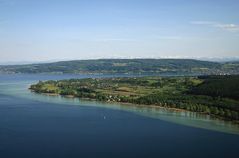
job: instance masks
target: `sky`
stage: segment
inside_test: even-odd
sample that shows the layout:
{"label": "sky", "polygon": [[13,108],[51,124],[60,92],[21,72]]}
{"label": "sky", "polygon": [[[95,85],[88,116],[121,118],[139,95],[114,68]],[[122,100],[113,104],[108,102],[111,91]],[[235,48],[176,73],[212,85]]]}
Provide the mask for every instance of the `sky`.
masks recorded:
{"label": "sky", "polygon": [[0,0],[0,62],[48,61],[90,59],[107,58],[187,58],[214,57],[219,58],[239,56],[239,0]]}

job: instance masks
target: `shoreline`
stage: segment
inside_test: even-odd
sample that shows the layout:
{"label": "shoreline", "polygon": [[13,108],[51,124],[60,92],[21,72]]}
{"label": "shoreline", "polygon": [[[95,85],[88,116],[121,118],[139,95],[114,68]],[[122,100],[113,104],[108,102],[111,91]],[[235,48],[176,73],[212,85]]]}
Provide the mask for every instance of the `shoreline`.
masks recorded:
{"label": "shoreline", "polygon": [[173,112],[188,112],[200,114],[207,116],[206,115],[214,118],[215,119],[219,119],[225,121],[231,122],[237,124],[239,124],[239,121],[232,120],[222,117],[216,115],[210,114],[203,112],[195,112],[184,109],[175,108],[159,106],[160,105],[156,105],[150,104],[152,105],[142,104],[136,104],[128,102],[109,101],[101,101],[96,99],[90,98],[83,98],[77,97],[73,95],[63,95],[56,93],[39,93],[35,91],[34,90],[29,88],[31,91],[32,92],[37,93],[35,94],[40,94],[50,96],[60,96],[65,98],[74,99],[80,99],[90,101],[95,101],[105,103],[119,104],[120,105],[131,106],[149,108],[155,108],[160,109],[171,110]]}
{"label": "shoreline", "polygon": [[[30,89],[32,93],[33,92],[37,94],[40,94],[50,96],[60,96],[66,98],[79,99],[91,101],[94,101],[106,103],[116,103],[124,105],[141,107],[156,108],[171,110],[179,112],[193,112],[188,110],[176,108],[166,107],[155,105],[151,104],[153,105],[141,104],[136,104],[128,102],[124,102],[112,101],[101,101],[96,99],[90,98],[83,98],[77,97],[73,95],[63,95],[56,93],[39,93],[35,91],[32,89]],[[206,113],[202,113],[200,114],[204,114]]]}

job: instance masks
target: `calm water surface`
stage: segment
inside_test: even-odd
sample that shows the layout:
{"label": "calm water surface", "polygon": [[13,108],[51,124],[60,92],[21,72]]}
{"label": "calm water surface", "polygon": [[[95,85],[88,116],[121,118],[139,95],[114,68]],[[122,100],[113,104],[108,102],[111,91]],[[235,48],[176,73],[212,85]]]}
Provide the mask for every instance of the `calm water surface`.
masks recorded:
{"label": "calm water surface", "polygon": [[65,157],[69,158],[82,157],[149,157],[239,157],[239,127],[231,123],[211,118],[208,116],[187,112],[178,112],[162,109],[150,108],[88,101],[84,101],[77,99],[69,99],[57,96],[55,97],[31,93],[28,89],[29,85],[40,80],[72,78],[99,77],[109,77],[111,76],[67,75],[0,75],[0,158],[42,158]]}

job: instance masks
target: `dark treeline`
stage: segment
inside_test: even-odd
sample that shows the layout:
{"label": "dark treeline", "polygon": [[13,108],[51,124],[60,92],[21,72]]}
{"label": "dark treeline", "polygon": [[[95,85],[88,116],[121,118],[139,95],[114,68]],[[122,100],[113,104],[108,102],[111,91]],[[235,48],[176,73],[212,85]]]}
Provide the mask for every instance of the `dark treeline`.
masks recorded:
{"label": "dark treeline", "polygon": [[193,94],[204,95],[208,95],[214,97],[224,97],[236,99],[239,99],[239,77],[237,76],[201,76],[200,78],[204,80],[204,83],[192,88],[191,93]]}

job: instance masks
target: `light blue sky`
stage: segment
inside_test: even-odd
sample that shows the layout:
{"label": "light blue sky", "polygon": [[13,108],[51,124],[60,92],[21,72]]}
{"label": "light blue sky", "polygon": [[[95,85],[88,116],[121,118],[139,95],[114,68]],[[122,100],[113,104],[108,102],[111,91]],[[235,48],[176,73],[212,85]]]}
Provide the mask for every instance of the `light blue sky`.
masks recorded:
{"label": "light blue sky", "polygon": [[141,57],[148,58],[171,57],[212,57],[239,56],[239,0],[0,0],[0,62],[13,61],[38,61],[82,59],[97,58],[134,58]]}

